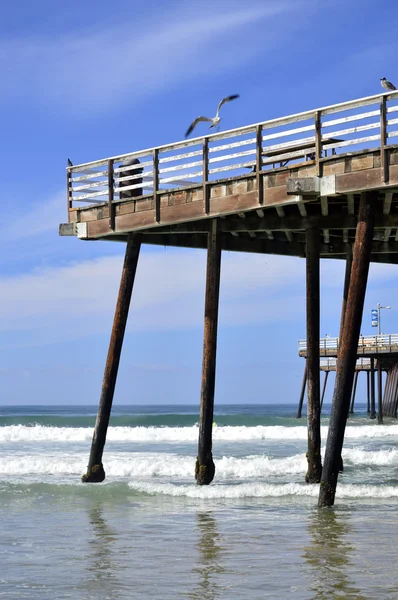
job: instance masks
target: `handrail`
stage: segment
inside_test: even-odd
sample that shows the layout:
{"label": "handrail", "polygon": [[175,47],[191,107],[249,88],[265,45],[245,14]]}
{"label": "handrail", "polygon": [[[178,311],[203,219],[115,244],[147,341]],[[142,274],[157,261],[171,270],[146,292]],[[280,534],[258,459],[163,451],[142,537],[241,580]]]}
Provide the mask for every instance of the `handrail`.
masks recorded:
{"label": "handrail", "polygon": [[[381,334],[379,335],[365,336],[361,335],[359,338],[357,352],[359,354],[369,354],[386,353],[394,351],[398,353],[398,334]],[[339,348],[339,338],[327,337],[320,339],[320,355],[336,354]],[[298,340],[298,348],[299,354],[307,351],[307,340]]]}
{"label": "handrail", "polygon": [[[176,188],[183,189],[196,188],[208,190],[208,184],[226,177],[231,178],[244,175],[256,177],[258,187],[261,176],[277,166],[283,166],[290,162],[314,160],[318,176],[321,162],[334,154],[372,148],[380,149],[382,158],[388,145],[388,138],[398,137],[398,119],[388,119],[389,115],[397,111],[398,91],[379,94],[332,105],[225,131],[102,159],[67,167],[67,197],[69,209],[79,202],[107,202],[114,203],[133,198],[138,200],[144,196],[159,194]],[[207,190],[203,197],[204,206],[208,200]],[[331,119],[325,118],[337,113],[340,117]],[[358,112],[361,108],[370,106],[372,109]],[[301,126],[292,128],[291,125],[299,122]],[[347,128],[346,123],[357,122]],[[157,219],[162,217],[158,210]],[[122,163],[129,161],[128,165]]]}

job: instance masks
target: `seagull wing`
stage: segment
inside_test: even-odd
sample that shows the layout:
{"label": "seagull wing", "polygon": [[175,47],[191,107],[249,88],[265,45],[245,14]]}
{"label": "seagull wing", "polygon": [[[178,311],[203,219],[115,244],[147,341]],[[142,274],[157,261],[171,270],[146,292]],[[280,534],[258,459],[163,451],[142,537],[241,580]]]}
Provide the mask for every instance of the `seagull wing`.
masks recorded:
{"label": "seagull wing", "polygon": [[219,113],[220,109],[224,103],[231,101],[235,99],[239,98],[239,95],[237,94],[233,94],[235,95],[231,95],[222,99],[219,104],[217,110],[217,116]]}
{"label": "seagull wing", "polygon": [[193,121],[186,132],[185,137],[188,137],[193,130],[199,122],[203,121],[206,122],[213,122],[213,119],[202,116],[199,116]]}

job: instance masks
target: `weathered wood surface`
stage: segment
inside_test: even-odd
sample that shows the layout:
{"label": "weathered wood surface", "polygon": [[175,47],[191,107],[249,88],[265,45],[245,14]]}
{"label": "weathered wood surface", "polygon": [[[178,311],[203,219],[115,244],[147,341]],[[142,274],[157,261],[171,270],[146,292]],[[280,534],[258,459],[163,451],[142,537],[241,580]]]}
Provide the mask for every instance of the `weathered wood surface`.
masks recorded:
{"label": "weathered wood surface", "polygon": [[109,423],[119,364],[133,287],[139,255],[141,243],[139,236],[132,236],[127,243],[119,291],[104,374],[100,399],[91,448],[87,472],[82,478],[82,482],[93,483],[102,482],[105,478],[105,472],[102,461],[103,452],[106,440],[106,436]]}
{"label": "weathered wood surface", "polygon": [[[359,192],[378,189],[380,195],[375,234],[371,261],[397,263],[398,249],[398,147],[389,142],[398,135],[398,118],[390,118],[398,109],[392,102],[398,99],[398,91],[360,99],[207,136],[69,167],[67,171],[68,202],[68,223],[87,223],[87,228],[78,230],[60,226],[60,235],[77,235],[82,239],[108,239],[124,241],[129,232],[142,232],[144,243],[197,247],[195,235],[180,237],[186,233],[207,232],[209,219],[223,216],[220,231],[235,238],[231,246],[233,250],[303,256],[305,252],[305,231],[310,227],[320,227],[323,237],[320,251],[322,258],[346,253],[346,245],[352,243],[356,225]],[[131,160],[139,161],[140,173],[126,167],[123,163]],[[265,232],[268,244],[259,244],[259,232]],[[235,219],[238,213],[247,214],[247,219]],[[161,233],[163,238],[147,237]],[[264,215],[257,217],[260,206]]]}
{"label": "weathered wood surface", "polygon": [[200,406],[198,452],[195,470],[195,478],[199,485],[209,485],[214,478],[215,468],[212,453],[212,437],[216,367],[217,332],[218,324],[219,292],[220,286],[221,258],[222,253],[220,240],[217,234],[217,220],[214,220],[208,237],[205,307],[204,322],[204,340],[203,347],[202,380]]}
{"label": "weathered wood surface", "polygon": [[319,506],[332,506],[334,502],[338,475],[341,464],[341,456],[347,417],[349,412],[359,337],[371,254],[371,247],[373,235],[375,207],[377,197],[375,193],[365,193],[361,195],[358,222],[353,253],[353,261],[340,350],[338,358],[335,385],[323,468],[319,496]]}
{"label": "weathered wood surface", "polygon": [[307,430],[308,444],[307,457],[308,467],[305,479],[307,483],[319,483],[322,471],[321,458],[320,407],[320,372],[319,368],[320,360],[319,351],[320,329],[320,256],[319,251],[320,233],[318,229],[312,228],[307,230],[306,239],[306,305],[307,351]]}

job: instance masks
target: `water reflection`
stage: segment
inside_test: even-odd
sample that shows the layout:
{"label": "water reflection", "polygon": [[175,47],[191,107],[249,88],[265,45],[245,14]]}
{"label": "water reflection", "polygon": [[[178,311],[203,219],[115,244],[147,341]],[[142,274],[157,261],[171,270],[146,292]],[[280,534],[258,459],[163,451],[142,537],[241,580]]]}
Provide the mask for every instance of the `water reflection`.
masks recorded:
{"label": "water reflection", "polygon": [[225,550],[221,544],[221,537],[218,531],[216,520],[210,512],[198,512],[196,516],[196,520],[199,537],[197,545],[198,555],[198,564],[193,568],[193,572],[199,575],[199,579],[195,588],[189,596],[193,600],[214,600],[225,592],[225,587],[219,579],[219,575],[228,572],[222,563],[222,557]]}
{"label": "water reflection", "polygon": [[85,581],[85,586],[89,589],[91,593],[106,593],[114,590],[119,584],[115,579],[117,571],[117,566],[114,560],[115,552],[114,546],[117,539],[116,535],[109,526],[104,517],[102,505],[92,506],[88,511],[88,517],[92,532],[92,536],[89,540],[90,553],[88,557],[87,564],[88,575]]}
{"label": "water reflection", "polygon": [[304,548],[304,558],[312,568],[310,574],[311,579],[310,590],[314,592],[313,598],[320,600],[328,600],[332,597],[350,598],[354,600],[365,600],[365,598],[349,579],[347,572],[351,565],[351,555],[354,548],[347,540],[350,530],[348,515],[340,513],[336,513],[334,509],[322,509],[314,512],[309,518],[308,528],[312,545]]}

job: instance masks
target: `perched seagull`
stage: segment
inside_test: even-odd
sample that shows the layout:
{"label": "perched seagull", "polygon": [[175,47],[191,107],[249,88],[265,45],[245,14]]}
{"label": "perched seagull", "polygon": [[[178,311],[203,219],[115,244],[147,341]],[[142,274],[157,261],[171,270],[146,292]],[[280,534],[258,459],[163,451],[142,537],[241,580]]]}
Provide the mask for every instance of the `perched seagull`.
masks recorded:
{"label": "perched seagull", "polygon": [[384,77],[380,79],[380,80],[382,87],[388,90],[392,91],[397,89],[391,82],[387,81],[385,77]]}
{"label": "perched seagull", "polygon": [[67,160],[68,164],[68,166],[73,166],[73,165],[72,161],[68,158]]}
{"label": "perched seagull", "polygon": [[195,127],[199,122],[204,121],[211,122],[210,128],[211,128],[219,124],[221,120],[219,116],[219,111],[223,104],[232,100],[239,98],[239,94],[235,94],[224,98],[220,102],[218,106],[216,114],[214,118],[210,118],[202,116],[197,117],[192,123],[186,132],[185,137],[188,137]]}

